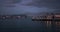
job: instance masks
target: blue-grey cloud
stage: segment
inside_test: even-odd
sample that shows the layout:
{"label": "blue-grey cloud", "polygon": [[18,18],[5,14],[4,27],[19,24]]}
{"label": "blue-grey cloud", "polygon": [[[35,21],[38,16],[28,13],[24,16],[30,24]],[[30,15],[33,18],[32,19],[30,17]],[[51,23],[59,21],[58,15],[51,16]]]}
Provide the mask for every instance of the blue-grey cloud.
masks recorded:
{"label": "blue-grey cloud", "polygon": [[3,0],[1,4],[2,7],[0,9],[1,9],[1,13],[0,14],[4,15],[8,15],[9,13],[9,15],[18,14],[32,14],[30,15],[34,14],[38,14],[41,13],[46,12],[50,13],[57,10],[58,9],[60,9],[60,5],[58,0],[57,1],[53,0],[13,0],[12,3],[12,4],[7,5],[9,6],[10,5],[14,6],[16,7],[3,7],[6,6],[6,4]]}

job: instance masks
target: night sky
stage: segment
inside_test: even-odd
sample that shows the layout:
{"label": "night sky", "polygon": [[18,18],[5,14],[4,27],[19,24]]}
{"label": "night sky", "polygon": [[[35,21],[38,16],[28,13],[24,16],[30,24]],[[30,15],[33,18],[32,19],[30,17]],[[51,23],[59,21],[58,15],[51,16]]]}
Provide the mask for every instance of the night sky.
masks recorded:
{"label": "night sky", "polygon": [[60,8],[60,0],[0,0],[0,15],[11,15],[18,14],[22,14],[33,15],[31,14],[35,15],[33,14],[39,14],[45,12],[51,13],[58,12],[59,12]]}

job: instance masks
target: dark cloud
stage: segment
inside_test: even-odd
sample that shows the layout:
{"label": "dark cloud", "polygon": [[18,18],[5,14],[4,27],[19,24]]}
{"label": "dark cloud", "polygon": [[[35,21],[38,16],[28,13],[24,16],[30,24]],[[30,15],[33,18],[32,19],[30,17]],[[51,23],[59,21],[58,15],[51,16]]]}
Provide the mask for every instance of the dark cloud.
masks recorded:
{"label": "dark cloud", "polygon": [[[35,0],[37,1],[34,0],[35,4],[34,2],[35,6],[42,7],[40,6],[44,7],[43,6],[50,8],[59,9],[60,7],[60,0]],[[36,3],[37,3],[37,4],[36,5]]]}
{"label": "dark cloud", "polygon": [[31,5],[38,7],[46,7],[54,9],[60,9],[60,0],[32,0],[32,2],[25,4],[22,5],[32,6]]}
{"label": "dark cloud", "polygon": [[[34,14],[38,13],[39,15],[39,13],[48,12],[48,13],[56,11],[58,12],[60,8],[60,0],[12,0],[13,1],[11,3],[13,4],[8,7],[4,7],[6,3],[4,2],[7,1],[7,0],[2,1],[4,0],[0,0],[0,11],[1,9],[0,14]],[[13,5],[14,7],[9,7]],[[8,1],[12,1],[10,0]],[[16,6],[17,7],[15,7],[15,6]]]}
{"label": "dark cloud", "polygon": [[23,0],[13,0],[13,3],[19,3]]}

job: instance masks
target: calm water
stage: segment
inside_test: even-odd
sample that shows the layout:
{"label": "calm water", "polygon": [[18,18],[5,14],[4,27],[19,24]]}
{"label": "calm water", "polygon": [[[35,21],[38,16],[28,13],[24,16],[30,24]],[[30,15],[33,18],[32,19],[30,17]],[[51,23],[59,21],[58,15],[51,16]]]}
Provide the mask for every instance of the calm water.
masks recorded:
{"label": "calm water", "polygon": [[[32,18],[29,17],[25,19],[2,19],[4,20],[0,19],[0,31],[2,32],[6,32],[4,31],[9,32],[46,32],[47,31],[46,28],[47,30],[46,24],[40,21],[38,22],[35,21],[35,22],[30,19]],[[50,32],[51,32],[51,31],[50,30]]]}

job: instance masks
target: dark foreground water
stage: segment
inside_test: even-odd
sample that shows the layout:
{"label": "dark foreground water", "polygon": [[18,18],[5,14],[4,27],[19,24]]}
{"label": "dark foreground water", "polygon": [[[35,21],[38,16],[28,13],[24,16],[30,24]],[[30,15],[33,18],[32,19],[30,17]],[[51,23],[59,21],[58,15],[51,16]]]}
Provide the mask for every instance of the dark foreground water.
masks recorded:
{"label": "dark foreground water", "polygon": [[[30,17],[29,17],[25,19],[2,19],[4,20],[0,19],[0,32],[47,32],[46,28],[47,30],[47,28],[45,23],[41,22],[42,21],[36,22],[32,21]],[[50,30],[49,32],[51,32]]]}

